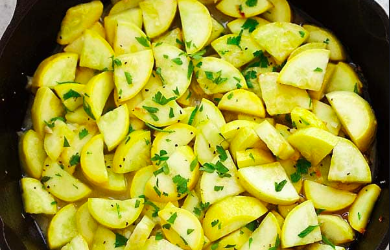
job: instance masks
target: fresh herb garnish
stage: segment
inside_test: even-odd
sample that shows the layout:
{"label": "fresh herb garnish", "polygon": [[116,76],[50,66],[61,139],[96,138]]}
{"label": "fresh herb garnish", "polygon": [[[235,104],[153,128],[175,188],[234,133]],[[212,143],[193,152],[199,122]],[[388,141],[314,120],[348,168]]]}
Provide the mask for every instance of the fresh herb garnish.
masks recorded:
{"label": "fresh herb garnish", "polygon": [[241,40],[242,36],[243,30],[241,30],[238,36],[233,37],[229,37],[227,40],[227,44],[230,45],[234,45],[240,48],[241,49],[242,49],[240,45]]}
{"label": "fresh herb garnish", "polygon": [[224,188],[224,186],[214,186],[214,191],[219,192],[217,191],[222,191]]}
{"label": "fresh herb garnish", "polygon": [[287,182],[287,180],[284,180],[278,183],[276,182],[274,183],[275,185],[275,191],[277,192],[281,192]]}
{"label": "fresh herb garnish", "polygon": [[123,246],[126,246],[126,244],[128,240],[127,238],[122,235],[118,233],[115,233],[116,238],[115,241],[115,248]]}
{"label": "fresh herb garnish", "polygon": [[325,244],[330,246],[334,249],[336,249],[335,245],[324,235],[322,235],[322,240]]}
{"label": "fresh herb garnish", "polygon": [[305,36],[305,32],[303,31],[299,31],[300,36],[303,38]]}
{"label": "fresh herb garnish", "polygon": [[191,113],[190,117],[188,121],[188,125],[192,125],[193,122],[195,118],[197,111],[198,113],[199,107],[200,106],[196,106],[195,108]]}
{"label": "fresh herb garnish", "polygon": [[68,92],[63,95],[63,99],[66,100],[71,98],[75,98],[76,99],[82,96],[77,92],[72,89],[71,88]]}
{"label": "fresh herb garnish", "polygon": [[63,147],[70,147],[70,145],[66,137],[64,135],[64,140]]}
{"label": "fresh herb garnish", "polygon": [[258,0],[248,0],[244,3],[249,7],[253,7],[257,5]]}
{"label": "fresh herb garnish", "polygon": [[190,61],[188,66],[187,79],[190,79],[194,70],[194,66],[192,61]]}
{"label": "fresh herb garnish", "polygon": [[142,37],[143,36],[139,37],[135,37],[138,42],[139,43],[143,46],[146,47],[150,47],[149,41],[146,37]]}
{"label": "fresh herb garnish", "polygon": [[160,150],[159,154],[155,154],[151,159],[152,161],[157,162],[154,164],[159,165],[164,161],[168,160],[169,158],[166,151],[164,150]]}
{"label": "fresh herb garnish", "polygon": [[172,178],[174,184],[175,183],[177,187],[177,190],[178,194],[184,194],[189,192],[187,185],[187,184],[189,180],[182,177],[183,176],[177,175]]}
{"label": "fresh herb garnish", "polygon": [[314,70],[314,72],[323,72],[323,69],[318,67],[317,66]]}
{"label": "fresh herb garnish", "polygon": [[169,102],[176,99],[176,97],[171,97],[167,99],[159,90],[155,95],[155,96],[152,97],[152,100],[156,103],[161,105],[165,105]]}
{"label": "fresh herb garnish", "polygon": [[158,108],[146,106],[142,106],[149,114],[152,118],[154,121],[158,121],[159,119],[155,113],[156,113],[160,110]]}
{"label": "fresh herb garnish", "polygon": [[89,133],[87,129],[85,128],[83,129],[79,132],[79,139],[81,140],[86,137]]}
{"label": "fresh herb garnish", "polygon": [[132,76],[129,72],[124,72],[127,83],[130,85],[133,83]]}
{"label": "fresh herb garnish", "polygon": [[257,20],[250,18],[248,18],[241,27],[242,29],[246,29],[250,32],[248,33],[252,33],[256,28],[259,24]]}
{"label": "fresh herb garnish", "polygon": [[297,169],[295,173],[294,173],[289,177],[291,177],[291,181],[294,183],[298,182],[301,178],[302,174],[308,174],[308,170],[311,166],[311,163],[305,159],[303,158],[302,158],[298,160],[296,166]]}
{"label": "fresh herb garnish", "polygon": [[171,130],[167,130],[160,128],[154,126],[148,123],[145,123],[146,126],[156,131],[166,133],[173,133],[176,131]]}
{"label": "fresh herb garnish", "polygon": [[80,163],[80,156],[77,152],[75,155],[72,155],[69,161],[70,166],[74,166]]}
{"label": "fresh herb garnish", "polygon": [[299,236],[297,237],[303,238],[305,237],[309,234],[316,228],[320,225],[315,225],[313,226],[309,226],[297,235]]}
{"label": "fresh herb garnish", "polygon": [[167,221],[168,222],[171,224],[175,224],[174,223],[177,217],[177,213],[175,213],[177,212],[173,213]]}
{"label": "fresh herb garnish", "polygon": [[218,145],[217,144],[216,149],[219,155],[219,158],[223,163],[228,157],[225,150],[222,146]]}
{"label": "fresh herb garnish", "polygon": [[182,62],[181,58],[177,57],[179,58],[175,58],[171,60],[173,62],[178,65],[182,65],[183,64],[183,60]]}

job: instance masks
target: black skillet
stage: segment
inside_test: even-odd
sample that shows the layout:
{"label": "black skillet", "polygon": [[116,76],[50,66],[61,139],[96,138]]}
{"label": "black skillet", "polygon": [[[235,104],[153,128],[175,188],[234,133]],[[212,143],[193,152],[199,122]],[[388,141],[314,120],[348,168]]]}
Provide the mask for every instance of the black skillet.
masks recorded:
{"label": "black skillet", "polygon": [[[17,133],[21,128],[27,109],[30,93],[25,89],[26,83],[26,76],[31,76],[39,63],[51,54],[56,46],[55,39],[62,19],[67,9],[72,6],[90,0],[18,0],[14,17],[0,42],[0,250],[47,249],[45,241],[33,219],[23,211],[22,202],[19,187],[19,181],[21,174],[18,156],[18,138]],[[384,250],[389,241],[388,237],[389,221],[389,84],[389,22],[388,17],[382,8],[373,0],[291,0],[292,4],[310,15],[335,33],[346,47],[354,62],[360,67],[365,77],[367,90],[378,120],[376,160],[372,170],[374,182],[381,186],[382,192],[373,212],[371,221],[364,235],[359,235],[359,240],[351,246],[351,249],[362,250]]]}

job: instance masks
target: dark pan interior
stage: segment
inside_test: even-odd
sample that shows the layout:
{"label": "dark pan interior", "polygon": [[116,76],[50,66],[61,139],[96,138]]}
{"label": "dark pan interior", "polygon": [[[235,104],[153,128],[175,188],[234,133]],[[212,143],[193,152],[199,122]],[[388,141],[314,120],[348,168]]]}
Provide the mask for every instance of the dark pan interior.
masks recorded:
{"label": "dark pan interior", "polygon": [[[18,143],[17,133],[20,129],[25,115],[30,95],[25,89],[27,75],[31,76],[39,63],[46,57],[50,55],[55,47],[55,40],[57,32],[64,14],[69,7],[89,0],[19,0],[15,16],[11,24],[0,42],[0,216],[0,249],[24,250],[47,249],[36,225],[30,216],[24,213],[19,188],[19,180],[21,176],[17,147]],[[366,233],[360,237],[359,242],[353,245],[350,249],[363,250],[384,250],[389,241],[388,237],[389,219],[389,192],[388,188],[389,174],[389,63],[388,18],[383,10],[373,0],[331,0],[323,1],[301,0],[291,0],[292,4],[307,13],[334,32],[347,48],[353,60],[361,69],[365,76],[367,89],[378,120],[377,157],[373,171],[374,182],[381,186],[382,192],[374,210],[371,221]]]}

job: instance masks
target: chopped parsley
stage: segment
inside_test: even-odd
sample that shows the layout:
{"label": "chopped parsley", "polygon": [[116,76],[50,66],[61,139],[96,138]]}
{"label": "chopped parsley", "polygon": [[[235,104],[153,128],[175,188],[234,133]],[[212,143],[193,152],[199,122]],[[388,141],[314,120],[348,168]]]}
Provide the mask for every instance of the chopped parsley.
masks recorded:
{"label": "chopped parsley", "polygon": [[52,177],[46,176],[44,176],[41,178],[41,182],[44,183],[50,180]]}
{"label": "chopped parsley", "polygon": [[230,173],[229,175],[228,172],[230,170],[219,161],[215,164],[210,163],[206,163],[199,169],[202,171],[209,172],[207,173],[212,173],[216,171],[219,176],[219,177],[223,178],[224,177],[231,177]]}
{"label": "chopped parsley", "polygon": [[[253,53],[254,56],[259,58],[260,62],[259,60],[259,66],[262,68],[266,68],[270,65],[269,64],[268,58],[267,58],[262,50],[260,50]],[[256,76],[255,79],[257,76],[256,74]]]}
{"label": "chopped parsley", "polygon": [[70,166],[74,166],[80,163],[80,156],[77,152],[75,155],[72,155],[69,161]]}
{"label": "chopped parsley", "polygon": [[198,163],[198,158],[196,157],[190,164],[190,171],[192,172],[194,170]]}
{"label": "chopped parsley", "polygon": [[177,213],[175,213],[177,212],[173,213],[167,221],[168,223],[173,224],[174,224],[175,221],[177,217]]}
{"label": "chopped parsley", "polygon": [[222,191],[224,188],[224,186],[214,186],[214,191],[219,192],[217,191]]}
{"label": "chopped parsley", "polygon": [[148,123],[145,123],[146,126],[156,131],[166,133],[173,133],[176,131],[172,130],[167,130],[160,128],[154,126]]}
{"label": "chopped parsley", "polygon": [[357,94],[359,94],[357,83],[355,83],[354,88],[354,92]]}
{"label": "chopped parsley", "polygon": [[194,70],[194,66],[192,61],[190,61],[188,66],[187,79],[190,79]]}
{"label": "chopped parsley", "polygon": [[299,31],[300,36],[303,38],[305,36],[305,32],[303,31]]}
{"label": "chopped parsley", "polygon": [[316,228],[320,225],[315,225],[313,226],[309,226],[297,235],[299,236],[297,237],[303,238],[305,237],[309,234]]}
{"label": "chopped parsley", "polygon": [[156,103],[161,105],[165,105],[169,102],[176,99],[176,97],[171,97],[167,99],[159,90],[155,95],[155,96],[152,97],[152,100]]}
{"label": "chopped parsley", "polygon": [[177,86],[175,90],[172,90],[175,95],[178,96],[180,95],[180,93],[178,89],[178,88]]}
{"label": "chopped parsley", "polygon": [[161,149],[159,154],[155,154],[151,159],[152,161],[157,162],[154,164],[159,165],[164,161],[168,160],[169,158],[166,151]]}
{"label": "chopped parsley", "polygon": [[135,207],[136,208],[138,208],[140,205],[140,200],[136,200]]}
{"label": "chopped parsley", "polygon": [[86,137],[89,133],[87,129],[85,128],[83,129],[79,132],[79,139],[81,140]]}
{"label": "chopped parsley", "polygon": [[66,137],[64,135],[64,140],[63,147],[70,147],[70,145]]}
{"label": "chopped parsley", "polygon": [[244,3],[249,7],[253,7],[257,5],[258,0],[248,0]]}
{"label": "chopped parsley", "polygon": [[63,99],[66,100],[71,98],[75,98],[76,99],[82,96],[77,92],[72,89],[71,88],[68,92],[63,95]]}
{"label": "chopped parsley", "polygon": [[323,43],[328,44],[329,44],[330,41],[329,38],[325,38],[327,39],[323,41]]}
{"label": "chopped parsley", "polygon": [[275,245],[274,246],[269,248],[269,250],[278,250],[280,246],[281,242],[280,237],[279,239],[279,235],[278,234],[275,241]]}
{"label": "chopped parsley", "polygon": [[187,229],[187,235],[191,234],[194,230],[195,229]]}
{"label": "chopped parsley", "polygon": [[326,236],[322,235],[322,240],[325,244],[330,246],[334,249],[336,249],[335,245],[329,240]]}
{"label": "chopped parsley", "polygon": [[177,57],[179,58],[175,58],[171,60],[173,62],[178,65],[182,65],[183,64],[183,60],[182,62],[181,58]]}
{"label": "chopped parsley", "polygon": [[158,108],[146,106],[142,106],[150,115],[154,121],[158,121],[159,119],[155,113],[156,113],[160,110]]}
{"label": "chopped parsley", "polygon": [[132,76],[129,72],[124,72],[127,83],[130,85],[133,83]]}
{"label": "chopped parsley", "polygon": [[325,209],[316,209],[316,214],[318,215],[327,210]]}
{"label": "chopped parsley", "polygon": [[302,158],[298,160],[296,166],[297,169],[295,173],[294,173],[289,177],[291,177],[291,181],[294,183],[298,182],[301,178],[303,173],[304,174],[308,174],[308,170],[311,166],[311,163],[305,159],[303,158]]}
{"label": "chopped parsley", "polygon": [[284,180],[278,183],[276,182],[274,183],[275,185],[275,191],[277,192],[281,192],[287,182],[287,180]]}
{"label": "chopped parsley", "polygon": [[318,67],[317,66],[314,70],[314,72],[323,72],[323,69]]}
{"label": "chopped parsley", "polygon": [[55,126],[55,121],[59,120],[65,122],[65,118],[61,117],[55,117],[51,119],[50,120],[49,122],[45,121],[44,121],[47,127],[48,126],[50,128],[54,128]]}
{"label": "chopped parsley", "polygon": [[[227,40],[227,44],[230,45],[234,45],[240,48],[241,49],[242,49],[240,45],[241,40],[242,36],[243,30],[241,30],[238,36],[233,37],[229,37]],[[257,0],[256,1],[257,3]]]}
{"label": "chopped parsley", "polygon": [[83,108],[87,115],[93,119],[94,120],[96,119],[92,112],[91,107],[85,100],[85,97],[83,97]]}
{"label": "chopped parsley", "polygon": [[150,47],[149,41],[146,37],[140,36],[142,37],[135,37],[138,42],[139,43],[143,46],[146,47]]}
{"label": "chopped parsley", "polygon": [[228,157],[225,150],[222,146],[218,145],[217,145],[216,149],[219,155],[219,158],[223,163]]}
{"label": "chopped parsley", "polygon": [[122,216],[120,212],[120,207],[118,203],[114,204],[116,205],[116,209],[119,220],[120,218],[121,220]]}
{"label": "chopped parsley", "polygon": [[[205,49],[201,50],[189,56],[195,60],[200,60],[202,57],[206,52],[206,50]],[[198,66],[199,62],[197,65],[198,68],[199,67],[201,66]]]}
{"label": "chopped parsley", "polygon": [[127,238],[122,235],[118,233],[115,233],[115,248],[123,246],[126,246],[126,244],[128,240]]}
{"label": "chopped parsley", "polygon": [[205,75],[207,79],[218,85],[223,83],[227,81],[229,79],[227,78],[223,78],[222,75],[222,70],[219,71],[214,73],[214,72],[209,71],[205,71]]}
{"label": "chopped parsley", "polygon": [[253,239],[254,238],[250,237],[248,242],[249,246],[249,248],[250,248],[253,241]]}
{"label": "chopped parsley", "polygon": [[169,118],[171,118],[175,117],[174,112],[172,107],[171,106],[169,113]]}
{"label": "chopped parsley", "polygon": [[160,67],[157,67],[156,70],[156,74],[159,76],[163,83],[165,82],[165,81],[162,75],[162,71]]}
{"label": "chopped parsley", "polygon": [[197,111],[198,113],[199,107],[200,106],[196,106],[195,108],[191,113],[190,117],[188,121],[188,125],[192,125],[193,122],[195,118]]}
{"label": "chopped parsley", "polygon": [[161,232],[157,232],[155,238],[156,241],[162,240],[164,238],[162,233]]}
{"label": "chopped parsley", "polygon": [[358,215],[358,219],[361,220],[361,215],[359,211],[357,214]]}
{"label": "chopped parsley", "polygon": [[247,29],[249,33],[252,33],[256,28],[259,24],[257,20],[250,18],[248,18],[241,27],[243,29]]}
{"label": "chopped parsley", "polygon": [[184,42],[177,38],[176,39],[176,43],[182,46],[186,45],[184,43]]}
{"label": "chopped parsley", "polygon": [[217,220],[212,221],[211,224],[212,227],[216,226],[219,222],[218,218]]}
{"label": "chopped parsley", "polygon": [[189,192],[189,190],[187,184],[189,180],[184,178],[180,175],[177,175],[172,178],[172,179],[175,184],[176,184],[177,188],[178,195],[179,194],[185,194]]}
{"label": "chopped parsley", "polygon": [[227,97],[228,100],[232,99],[234,95],[233,93],[230,93]]}

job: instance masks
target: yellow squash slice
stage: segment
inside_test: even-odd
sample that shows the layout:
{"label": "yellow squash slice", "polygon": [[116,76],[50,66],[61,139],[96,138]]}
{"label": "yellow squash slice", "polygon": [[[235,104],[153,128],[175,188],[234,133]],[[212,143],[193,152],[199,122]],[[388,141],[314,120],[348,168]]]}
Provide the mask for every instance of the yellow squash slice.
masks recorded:
{"label": "yellow squash slice", "polygon": [[313,100],[313,109],[312,111],[314,115],[325,123],[328,131],[335,135],[338,135],[341,128],[341,124],[335,112],[330,105],[324,103],[316,100]]}
{"label": "yellow squash slice", "polygon": [[105,227],[101,226],[99,226],[96,230],[95,234],[91,248],[93,250],[101,249],[108,250],[124,250],[124,246],[119,247],[115,248],[116,238],[116,234],[110,230]]}
{"label": "yellow squash slice", "polygon": [[76,224],[76,214],[77,210],[73,204],[68,204],[60,210],[58,212],[52,219],[50,223],[48,228],[47,235],[48,242],[50,249],[56,249],[66,244],[72,240],[78,234]]}
{"label": "yellow squash slice", "polygon": [[64,84],[60,84],[54,87],[54,89],[57,94],[60,98],[67,109],[68,110],[73,111],[83,104],[83,99],[82,97],[84,93],[85,87],[85,85],[81,84],[70,83],[66,83]]}
{"label": "yellow squash slice", "polygon": [[61,248],[61,250],[89,250],[88,244],[84,238],[80,235],[78,235],[72,239],[68,244]]}
{"label": "yellow squash slice", "polygon": [[123,54],[132,53],[145,50],[151,49],[151,45],[144,32],[134,24],[130,22],[122,21],[118,21],[115,33],[115,37],[113,43],[113,48],[117,56]]}
{"label": "yellow squash slice", "polygon": [[[231,34],[225,35],[214,40],[211,44],[213,48],[220,56],[224,60],[230,63],[234,66],[238,68],[248,63],[254,59],[257,52],[263,49],[249,36],[240,34]],[[236,43],[231,41],[238,40],[236,39],[240,39],[240,41]]]}
{"label": "yellow squash slice", "polygon": [[309,32],[300,26],[296,24],[284,22],[275,22],[258,27],[252,34],[252,36],[259,45],[263,47],[268,53],[272,55],[279,64],[283,63],[287,58],[291,52],[301,45],[309,36]]}
{"label": "yellow squash slice", "polygon": [[238,18],[242,18],[251,17],[258,15],[265,12],[269,9],[272,8],[272,4],[267,0],[252,1],[236,0],[223,0],[215,7],[224,14],[230,16]]}
{"label": "yellow squash slice", "polygon": [[23,168],[27,173],[30,176],[37,179],[40,179],[44,162],[47,156],[44,148],[42,139],[39,136],[34,130],[29,130],[21,137],[19,145],[19,153],[21,161]]}
{"label": "yellow squash slice", "polygon": [[188,56],[186,56],[185,52],[172,45],[164,44],[158,45],[154,43],[153,50],[157,68],[156,73],[161,79],[166,94],[166,98],[174,97],[179,98],[184,95],[186,91],[190,85],[192,77],[192,73],[188,71],[192,64]]}
{"label": "yellow squash slice", "polygon": [[98,70],[112,69],[112,57],[114,56],[114,52],[109,43],[96,32],[92,30],[86,30],[84,34],[84,43],[83,48],[80,55],[80,66]]}
{"label": "yellow squash slice", "polygon": [[238,168],[242,168],[250,166],[255,166],[274,162],[275,160],[272,154],[268,151],[258,148],[251,148],[253,149],[248,149],[236,152],[237,164]]}
{"label": "yellow squash slice", "polygon": [[78,61],[78,55],[74,53],[58,53],[47,58],[41,62],[34,74],[32,82],[32,87],[37,88],[45,86],[52,88],[60,83],[69,82],[73,82],[75,79],[76,69]]}
{"label": "yellow squash slice", "polygon": [[32,178],[25,177],[21,179],[21,188],[23,192],[22,194],[24,209],[27,213],[34,214],[55,214],[57,211],[57,203],[54,198],[47,190],[42,187],[42,183],[39,180]]}
{"label": "yellow squash slice", "polygon": [[92,2],[77,5],[68,9],[66,14],[63,20],[62,20],[60,32],[58,34],[57,41],[60,45],[64,45],[68,44],[72,42],[82,35],[83,31],[91,27],[95,23],[99,20],[103,12],[103,6],[102,2],[98,1],[90,1]]}
{"label": "yellow squash slice", "polygon": [[126,138],[116,149],[113,161],[113,171],[117,173],[126,173],[138,170],[150,164],[150,158],[151,136],[150,131],[137,130],[129,134]]}
{"label": "yellow squash slice", "polygon": [[212,19],[210,14],[207,8],[203,4],[196,0],[178,0],[178,4],[183,30],[183,35],[185,43],[186,50],[188,54],[193,54],[200,50],[205,46],[209,39],[211,35],[213,26],[212,25]]}
{"label": "yellow squash slice", "polygon": [[[85,38],[84,34],[83,34],[71,43],[64,48],[65,53],[66,52],[70,52],[75,53],[79,55],[81,54],[84,44],[84,40]],[[105,30],[103,26],[100,22],[96,22],[94,25],[89,28],[90,30],[94,31],[98,34],[103,38],[105,39],[106,35],[105,34]]]}
{"label": "yellow squash slice", "polygon": [[352,66],[348,64],[343,62],[339,62],[334,68],[334,71],[328,82],[327,87],[325,91],[328,93],[336,91],[347,91],[354,92],[358,94],[362,94],[363,83],[360,81],[359,77]]}
{"label": "yellow squash slice", "polygon": [[57,117],[61,117],[63,115],[64,111],[61,101],[56,96],[48,87],[42,87],[38,89],[38,90],[35,96],[34,102],[31,109],[31,115],[33,127],[34,129],[41,138],[43,138],[45,131],[46,124],[45,122],[49,123],[53,122],[52,119]]}
{"label": "yellow squash slice", "polygon": [[328,130],[326,124],[322,121],[313,113],[306,109],[300,108],[301,107],[297,107],[292,110],[291,114],[291,118],[293,126],[299,129],[309,127],[316,127],[324,130]]}
{"label": "yellow squash slice", "polygon": [[155,226],[155,225],[154,221],[147,216],[145,215],[137,225],[134,230],[129,239],[126,245],[125,250],[137,250],[141,248],[145,245],[146,240],[149,238],[150,234]]}
{"label": "yellow squash slice", "polygon": [[258,200],[252,197],[238,196],[233,197],[229,197],[211,206],[207,211],[204,219],[202,223],[205,234],[210,241],[215,241],[232,232],[240,228],[250,222],[258,218],[267,212],[267,208]]}
{"label": "yellow squash slice", "polygon": [[47,158],[44,164],[41,181],[43,184],[46,190],[50,191],[51,194],[60,199],[67,202],[73,202],[84,198],[88,196],[91,192],[91,190],[88,186],[81,182],[63,169],[57,162],[54,162]]}
{"label": "yellow squash slice", "polygon": [[325,43],[313,42],[312,43],[308,43],[301,46],[296,49],[292,52],[288,58],[288,61],[292,59],[294,57],[303,52],[307,50],[316,49],[326,49],[327,45]]}
{"label": "yellow squash slice", "polygon": [[259,17],[253,17],[251,18],[246,18],[248,19],[240,18],[236,19],[228,23],[227,25],[230,30],[233,34],[238,34],[243,30],[242,36],[249,36],[256,28],[269,23],[269,21]]}
{"label": "yellow squash slice", "polygon": [[341,217],[336,215],[319,215],[318,217],[318,221],[320,224],[321,233],[331,242],[336,245],[347,243],[353,241],[355,235],[353,230],[346,220],[345,222],[345,220]]}
{"label": "yellow squash slice", "polygon": [[321,49],[311,49],[302,52],[290,60],[286,64],[281,71],[278,78],[278,82],[284,84],[294,86],[303,89],[307,89],[317,91],[321,89],[323,82],[329,58],[329,50]]}
{"label": "yellow squash slice", "polygon": [[107,170],[105,165],[104,154],[104,148],[103,135],[96,135],[84,146],[81,155],[81,167],[86,178],[93,183],[97,184],[104,183],[108,182],[108,175]]}
{"label": "yellow squash slice", "polygon": [[333,109],[334,109],[338,117],[346,131],[349,136],[359,149],[360,151],[365,152],[369,147],[373,141],[377,125],[375,115],[369,103],[357,94],[352,92],[346,91],[338,91],[327,94],[326,96]]}
{"label": "yellow squash slice", "polygon": [[204,57],[195,64],[195,66],[199,65],[201,62],[201,68],[195,67],[195,72],[199,85],[206,94],[212,94],[228,92],[228,91],[241,88],[246,89],[248,88],[245,79],[239,70],[229,63],[224,60],[218,58],[212,57]]}
{"label": "yellow squash slice", "polygon": [[183,41],[183,37],[182,30],[179,28],[175,28],[175,29],[165,32],[164,34],[152,40],[154,44],[158,45],[159,44],[165,44],[174,46],[178,48],[179,49],[183,49],[184,42]]}
{"label": "yellow squash slice", "polygon": [[155,167],[151,165],[151,166],[144,167],[138,170],[135,174],[132,180],[130,190],[130,197],[132,198],[136,198],[145,195],[145,188],[146,184],[153,175],[154,170],[155,172]]}
{"label": "yellow squash slice", "polygon": [[274,247],[278,248],[280,239],[280,232],[281,230],[278,221],[274,215],[271,211],[263,220],[259,226],[252,234],[245,244],[239,249],[244,250],[254,249],[259,250],[270,250],[268,249]]}
{"label": "yellow squash slice", "polygon": [[90,80],[86,86],[86,89],[84,97],[83,109],[87,113],[89,117],[95,120],[99,119],[102,114],[103,110],[108,99],[113,89],[114,89],[113,76],[111,72],[104,72],[95,76]]}
{"label": "yellow squash slice", "polygon": [[363,155],[355,145],[355,144],[348,140],[341,137],[333,150],[333,152],[328,178],[332,181],[337,181],[345,183],[369,183],[372,181],[370,168],[366,159]]}
{"label": "yellow squash slice", "polygon": [[249,91],[241,89],[236,89],[238,90],[233,90],[225,94],[217,105],[220,110],[224,110],[236,112],[252,115],[260,117],[265,117],[265,111],[264,106],[260,98],[255,94]]}
{"label": "yellow squash slice", "polygon": [[289,137],[288,142],[294,147],[314,166],[316,165],[331,152],[338,142],[339,138],[328,132],[324,130],[314,127],[309,127],[307,128],[300,129]]}
{"label": "yellow squash slice", "polygon": [[73,132],[67,124],[61,120],[55,120],[57,121],[53,121],[53,123],[49,124],[51,131],[51,133],[47,133],[45,136],[44,141],[44,148],[47,154],[53,161],[57,160],[64,148],[69,147],[70,147],[73,142],[74,134]]}
{"label": "yellow squash slice", "polygon": [[128,226],[134,222],[139,216],[143,208],[144,204],[144,199],[140,198],[123,200],[112,200],[100,198],[88,198],[88,208],[90,213],[94,219],[102,225],[111,228],[119,229],[124,228]]}
{"label": "yellow squash slice", "polygon": [[164,33],[170,26],[175,16],[177,7],[177,0],[146,0],[139,3],[142,12],[144,25],[146,33],[148,37],[153,38],[158,36]]}
{"label": "yellow squash slice", "polygon": [[304,185],[304,191],[307,198],[312,201],[315,208],[320,209],[324,209],[329,212],[341,210],[349,206],[354,202],[356,198],[356,194],[347,191],[341,190],[323,185],[313,181],[305,180]]}
{"label": "yellow squash slice", "polygon": [[333,61],[342,61],[346,60],[346,53],[341,43],[334,34],[333,34],[329,31],[323,28],[322,28],[312,25],[304,24],[303,28],[309,31],[310,35],[308,39],[308,42],[318,42],[327,44],[327,49],[331,50],[330,51],[330,59]]}
{"label": "yellow squash slice", "polygon": [[143,0],[121,0],[117,2],[116,2],[109,12],[109,16],[124,12],[124,11],[135,8],[139,6],[139,3]]}
{"label": "yellow squash slice", "polygon": [[163,233],[172,243],[176,233],[188,247],[192,250],[198,250],[202,249],[204,241],[204,235],[201,223],[199,221],[193,214],[188,211],[184,209],[178,208],[172,205],[172,206],[167,205],[164,209],[159,212],[158,214],[161,220],[169,225],[169,229],[163,226]]}
{"label": "yellow squash slice", "polygon": [[242,168],[238,170],[238,177],[240,182],[245,189],[254,196],[261,200],[274,204],[288,205],[292,204],[297,201],[299,198],[298,194],[294,188],[285,171],[279,162],[272,163],[263,165]]}
{"label": "yellow squash slice", "polygon": [[89,212],[88,208],[88,204],[86,201],[84,204],[79,207],[76,213],[76,224],[78,233],[86,240],[89,245],[92,245],[95,233],[98,227],[98,224]]}
{"label": "yellow squash slice", "polygon": [[258,79],[261,87],[262,97],[266,107],[267,112],[271,115],[284,114],[290,113],[296,107],[300,107],[310,109],[312,105],[312,102],[310,97],[306,91],[298,88],[277,83],[278,73],[266,73],[260,75]]}
{"label": "yellow squash slice", "polygon": [[292,18],[292,13],[291,9],[287,0],[269,0],[273,6],[273,7],[269,9],[269,10],[262,14],[262,17],[272,22],[291,22]]}
{"label": "yellow squash slice", "polygon": [[[297,206],[291,210],[286,217],[282,228],[281,239],[281,244],[283,248],[287,248],[296,246],[305,245],[319,241],[322,239],[321,231],[319,225],[316,213],[312,201],[308,200]],[[309,227],[312,230],[308,230]]]}
{"label": "yellow squash slice", "polygon": [[109,151],[112,151],[126,136],[128,132],[129,128],[129,114],[128,109],[126,105],[123,105],[107,113],[100,117],[97,123],[99,130],[103,135],[105,144],[106,144]]}
{"label": "yellow squash slice", "polygon": [[130,99],[137,95],[147,83],[152,72],[153,64],[154,66],[153,54],[151,50],[143,50],[145,51],[134,52],[136,53],[125,54],[117,57],[116,59],[120,61],[120,64],[115,66],[114,75],[114,79],[117,93],[119,101],[122,102]]}

